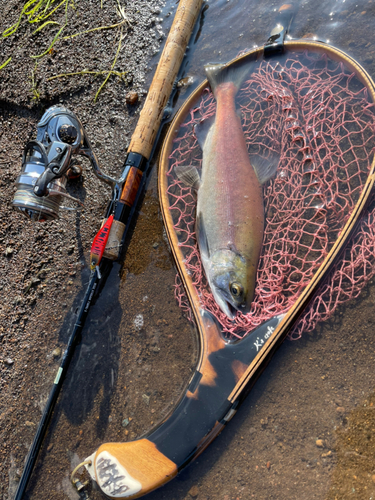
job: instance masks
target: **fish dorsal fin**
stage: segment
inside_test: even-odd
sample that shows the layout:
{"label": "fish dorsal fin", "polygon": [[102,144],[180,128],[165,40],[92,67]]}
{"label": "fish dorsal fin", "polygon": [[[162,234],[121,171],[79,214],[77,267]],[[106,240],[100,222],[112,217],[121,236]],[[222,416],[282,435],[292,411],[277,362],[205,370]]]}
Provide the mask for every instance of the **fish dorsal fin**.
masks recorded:
{"label": "fish dorsal fin", "polygon": [[203,150],[206,139],[209,132],[215,121],[215,115],[213,115],[209,117],[200,121],[199,123],[194,126],[194,133],[202,150]]}
{"label": "fish dorsal fin", "polygon": [[200,184],[201,180],[200,175],[196,167],[190,165],[186,166],[182,165],[177,165],[174,169],[178,179],[182,182],[187,186],[192,188],[198,191]]}
{"label": "fish dorsal fin", "polygon": [[200,252],[202,259],[202,260],[207,259],[209,259],[210,255],[206,231],[204,225],[203,216],[201,212],[200,211],[197,215],[196,220],[196,237],[199,247]]}
{"label": "fish dorsal fin", "polygon": [[212,92],[215,94],[216,87],[223,83],[232,82],[239,89],[242,84],[249,73],[253,70],[254,64],[245,64],[242,62],[238,62],[227,65],[221,64],[209,64],[204,67],[206,75],[208,79]]}
{"label": "fish dorsal fin", "polygon": [[257,176],[259,183],[262,185],[266,183],[269,180],[276,174],[279,161],[279,155],[274,155],[268,158],[265,158],[258,155],[250,155],[250,162]]}

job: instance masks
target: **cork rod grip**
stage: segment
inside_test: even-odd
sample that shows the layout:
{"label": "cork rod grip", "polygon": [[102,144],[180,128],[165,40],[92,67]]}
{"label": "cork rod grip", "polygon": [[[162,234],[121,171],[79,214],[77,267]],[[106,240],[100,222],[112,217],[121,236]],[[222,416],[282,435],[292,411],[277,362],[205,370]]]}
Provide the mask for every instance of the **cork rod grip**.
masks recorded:
{"label": "cork rod grip", "polygon": [[159,62],[137,125],[132,137],[128,152],[139,153],[148,160],[150,156],[161,122],[164,110],[169,98],[183,58],[195,23],[201,8],[203,0],[180,0],[176,14],[163,51]]}

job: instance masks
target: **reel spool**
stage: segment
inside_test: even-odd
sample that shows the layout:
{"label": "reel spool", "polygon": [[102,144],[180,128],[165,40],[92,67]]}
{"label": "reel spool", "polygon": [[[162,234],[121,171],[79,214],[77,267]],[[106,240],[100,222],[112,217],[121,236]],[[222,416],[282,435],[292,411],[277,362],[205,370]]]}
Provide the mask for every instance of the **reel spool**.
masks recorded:
{"label": "reel spool", "polygon": [[82,205],[80,201],[67,193],[66,186],[70,173],[74,168],[73,155],[79,155],[86,156],[90,161],[95,175],[102,181],[114,187],[117,181],[101,172],[98,162],[81,122],[74,113],[62,106],[54,105],[45,112],[38,124],[36,140],[32,140],[27,143],[24,150],[22,162],[22,170],[17,179],[17,190],[14,196],[13,205],[32,221],[47,221],[59,218],[59,209],[73,210],[62,205],[63,197]]}

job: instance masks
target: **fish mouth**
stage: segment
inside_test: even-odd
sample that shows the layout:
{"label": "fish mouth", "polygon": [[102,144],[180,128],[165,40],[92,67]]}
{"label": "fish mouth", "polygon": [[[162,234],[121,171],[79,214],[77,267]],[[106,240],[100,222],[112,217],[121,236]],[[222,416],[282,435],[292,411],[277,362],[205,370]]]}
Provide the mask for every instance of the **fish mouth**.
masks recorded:
{"label": "fish mouth", "polygon": [[215,287],[211,287],[211,290],[213,294],[216,303],[223,312],[232,320],[234,319],[237,313],[237,309],[228,301],[222,291],[218,289]]}
{"label": "fish mouth", "polygon": [[225,300],[229,314],[227,313],[226,313],[229,318],[233,320],[237,314],[238,310],[238,309],[233,306],[230,302],[226,301]]}
{"label": "fish mouth", "polygon": [[232,320],[234,320],[238,312],[243,314],[247,314],[248,310],[248,309],[245,304],[237,306],[234,305],[223,297],[221,297],[221,300],[217,302],[219,306],[226,315]]}
{"label": "fish mouth", "polygon": [[218,287],[214,285],[215,286],[211,286],[211,290],[214,297],[216,303],[223,312],[227,315],[229,319],[234,320],[237,315],[237,313],[246,314],[250,311],[250,305],[247,301],[239,303],[233,303],[233,300],[230,300],[229,293]]}

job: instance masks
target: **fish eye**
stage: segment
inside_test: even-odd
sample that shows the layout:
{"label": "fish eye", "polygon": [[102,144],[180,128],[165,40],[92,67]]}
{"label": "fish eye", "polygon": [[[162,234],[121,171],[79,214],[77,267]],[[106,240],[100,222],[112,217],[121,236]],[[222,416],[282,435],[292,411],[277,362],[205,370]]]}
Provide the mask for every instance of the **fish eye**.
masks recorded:
{"label": "fish eye", "polygon": [[235,297],[239,297],[241,296],[243,292],[243,288],[239,284],[235,283],[231,283],[230,286],[230,290],[231,294]]}

